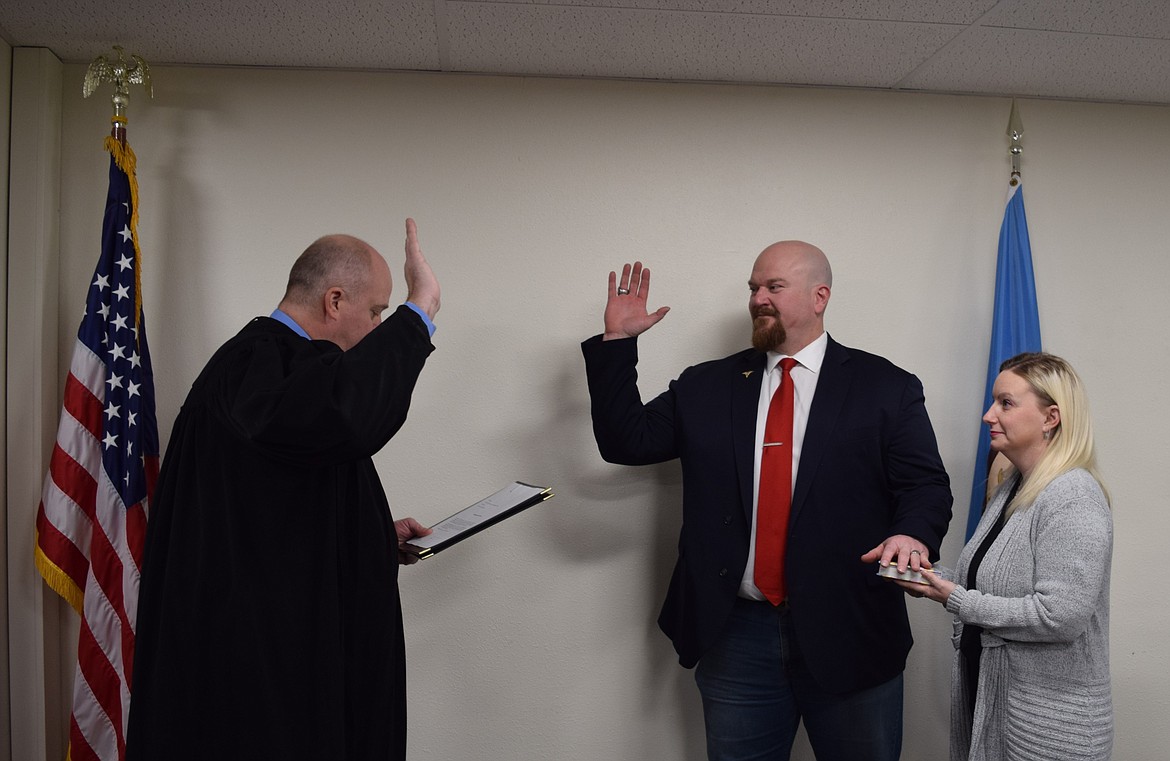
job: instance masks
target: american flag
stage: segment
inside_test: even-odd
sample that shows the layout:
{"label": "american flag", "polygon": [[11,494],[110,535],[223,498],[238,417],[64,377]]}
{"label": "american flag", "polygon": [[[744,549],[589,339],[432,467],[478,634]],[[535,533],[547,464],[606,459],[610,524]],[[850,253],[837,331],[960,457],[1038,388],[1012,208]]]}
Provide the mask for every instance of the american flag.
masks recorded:
{"label": "american flag", "polygon": [[123,760],[132,675],[138,589],[147,518],[160,463],[152,373],[141,306],[134,155],[130,148],[111,137],[105,142],[111,158],[100,258],[87,294],[85,314],[78,331],[64,393],[63,410],[37,516],[36,564],[44,580],[80,613],[81,621],[70,727],[70,760]]}

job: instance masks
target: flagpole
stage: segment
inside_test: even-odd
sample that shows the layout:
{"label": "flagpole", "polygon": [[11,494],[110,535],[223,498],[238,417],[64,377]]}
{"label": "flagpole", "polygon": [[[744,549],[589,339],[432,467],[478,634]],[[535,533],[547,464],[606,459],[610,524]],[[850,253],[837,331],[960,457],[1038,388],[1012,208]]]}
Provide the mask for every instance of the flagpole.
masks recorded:
{"label": "flagpole", "polygon": [[[998,244],[992,327],[984,396],[981,413],[991,405],[992,389],[1001,362],[1021,352],[1042,350],[1034,272],[1023,197],[1021,166],[1023,126],[1016,103],[1013,98],[1007,132],[1011,165],[1008,194]],[[978,439],[965,539],[970,540],[981,518],[985,505],[1004,477],[1009,465],[1002,456],[997,457],[990,450],[990,435],[987,425],[981,425]]]}
{"label": "flagpole", "polygon": [[138,188],[136,176],[136,156],[127,141],[127,109],[130,99],[129,84],[143,84],[149,98],[153,98],[153,90],[149,66],[139,55],[131,54],[128,62],[122,46],[113,45],[117,56],[116,61],[101,55],[94,59],[87,69],[83,82],[83,97],[89,97],[101,83],[112,83],[115,89],[111,99],[113,111],[111,119],[111,133],[105,146],[129,180],[131,199],[130,229],[132,233],[137,277],[134,321],[136,329],[141,325],[141,253],[137,236],[138,218]]}
{"label": "flagpole", "polygon": [[148,96],[154,98],[149,66],[140,56],[132,54],[128,63],[122,46],[113,46],[118,58],[113,60],[103,56],[99,56],[93,60],[87,69],[83,83],[83,97],[89,97],[101,83],[113,83],[114,93],[111,99],[113,108],[111,135],[122,147],[126,148],[126,111],[130,97],[129,84],[143,84]]}
{"label": "flagpole", "polygon": [[132,683],[138,587],[150,504],[159,470],[159,448],[153,379],[141,299],[141,253],[137,236],[138,196],[134,154],[126,141],[126,116],[130,84],[144,84],[152,97],[148,67],[138,55],[127,60],[120,47],[115,60],[98,57],[86,71],[82,95],[88,97],[103,82],[114,84],[112,130],[103,143],[111,155],[99,258],[88,288],[85,311],[75,340],[56,439],[37,514],[35,565],[46,583],[74,607],[81,616],[69,730],[69,759],[124,760]]}
{"label": "flagpole", "polygon": [[1015,99],[1013,98],[1011,105],[1007,134],[1010,141],[1009,150],[1012,168],[1011,172],[1010,185],[1014,187],[1019,184],[1021,176],[1021,168],[1023,127]]}

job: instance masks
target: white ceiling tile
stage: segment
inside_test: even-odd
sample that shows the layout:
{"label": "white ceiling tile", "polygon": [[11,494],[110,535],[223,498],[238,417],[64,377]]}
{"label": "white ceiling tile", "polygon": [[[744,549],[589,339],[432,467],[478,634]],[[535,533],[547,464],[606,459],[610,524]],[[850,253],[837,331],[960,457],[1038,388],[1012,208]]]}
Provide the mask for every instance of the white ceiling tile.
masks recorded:
{"label": "white ceiling tile", "polygon": [[946,3],[935,0],[555,0],[447,0],[447,7],[463,3],[522,5],[554,5],[562,7],[578,7],[626,9],[804,17],[913,21],[927,23],[941,23],[964,24],[972,23],[996,4],[997,0],[950,0]]}
{"label": "white ceiling tile", "polygon": [[334,0],[330,3],[298,2],[279,5],[261,0],[189,0],[161,8],[148,0],[125,0],[115,4],[96,0],[48,0],[43,3],[11,3],[16,7],[0,12],[0,28],[9,34],[14,44],[49,47],[65,61],[85,62],[109,53],[115,43],[153,63],[215,63],[229,65],[438,69],[433,0]]}
{"label": "white ceiling tile", "polygon": [[1000,4],[980,22],[984,25],[1037,30],[1076,32],[1088,34],[1170,39],[1170,4],[1163,0],[1070,0],[1058,2],[1050,0],[1013,0]]}
{"label": "white ceiling tile", "polygon": [[971,30],[899,85],[903,88],[1012,95],[1027,95],[1099,100],[1121,100],[1133,102],[1170,102],[1170,41],[989,28]]}
{"label": "white ceiling tile", "polygon": [[532,4],[448,3],[447,22],[450,65],[454,70],[665,79],[843,85],[865,87],[889,87],[962,29],[956,26],[723,14],[605,10]]}

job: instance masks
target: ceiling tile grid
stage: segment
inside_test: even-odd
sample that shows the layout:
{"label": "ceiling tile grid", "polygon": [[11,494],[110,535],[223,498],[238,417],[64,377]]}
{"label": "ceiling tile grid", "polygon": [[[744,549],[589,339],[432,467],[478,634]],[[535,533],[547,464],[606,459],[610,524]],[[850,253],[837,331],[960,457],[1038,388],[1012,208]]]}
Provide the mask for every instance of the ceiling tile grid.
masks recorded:
{"label": "ceiling tile grid", "polygon": [[638,9],[656,11],[720,13],[724,14],[921,22],[926,23],[971,24],[996,5],[998,0],[949,0],[943,3],[936,0],[570,0],[566,2],[559,0],[447,0],[446,6],[467,3],[478,4],[575,6],[602,9]]}
{"label": "ceiling tile grid", "polygon": [[962,26],[706,13],[660,13],[641,10],[597,10],[572,6],[541,7],[534,5],[459,2],[447,4],[446,22],[450,50],[449,67],[461,71],[487,71],[504,74],[527,73],[561,76],[628,77],[653,79],[820,84],[828,82],[843,86],[889,87],[962,30]]}
{"label": "ceiling tile grid", "polygon": [[1170,41],[990,28],[972,28],[952,45],[898,84],[899,88],[939,91],[1036,96],[1142,103],[1170,103]]}
{"label": "ceiling tile grid", "polygon": [[0,11],[0,32],[11,44],[51,48],[57,56],[68,62],[88,62],[98,55],[109,55],[114,43],[154,64],[277,66],[325,68],[439,69],[434,0],[332,0],[328,2],[287,2],[279,4],[260,0],[187,0],[181,3],[153,3],[148,0],[123,0],[117,4],[95,0],[46,0],[42,3],[12,2]]}
{"label": "ceiling tile grid", "polygon": [[1059,2],[1052,0],[1013,0],[1001,2],[981,21],[982,25],[1035,30],[1073,32],[1085,34],[1145,38],[1170,39],[1170,8],[1164,0],[1063,0]]}
{"label": "ceiling tile grid", "polygon": [[11,45],[47,47],[65,62],[88,62],[117,44],[155,64],[438,71],[570,77],[593,77],[901,89],[1170,104],[1170,0],[277,0],[11,0],[0,5],[0,37]]}

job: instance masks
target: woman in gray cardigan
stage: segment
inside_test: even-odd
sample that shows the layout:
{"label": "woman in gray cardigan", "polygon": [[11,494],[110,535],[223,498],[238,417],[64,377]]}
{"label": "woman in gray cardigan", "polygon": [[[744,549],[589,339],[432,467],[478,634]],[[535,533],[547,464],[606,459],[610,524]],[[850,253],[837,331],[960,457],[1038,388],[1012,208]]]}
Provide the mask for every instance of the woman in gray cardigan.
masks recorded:
{"label": "woman in gray cardigan", "polygon": [[1091,425],[1083,386],[1066,361],[1045,353],[1028,353],[1006,360],[994,384],[992,404],[983,419],[990,427],[993,452],[1003,454],[1012,466],[959,558],[953,582],[931,572],[922,574],[929,586],[898,581],[911,594],[941,602],[955,617],[950,756],[953,761],[1109,759],[1112,747],[1113,725],[1108,652],[1109,589],[1112,548],[1112,520],[1107,496],[1096,473]]}

